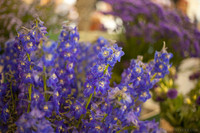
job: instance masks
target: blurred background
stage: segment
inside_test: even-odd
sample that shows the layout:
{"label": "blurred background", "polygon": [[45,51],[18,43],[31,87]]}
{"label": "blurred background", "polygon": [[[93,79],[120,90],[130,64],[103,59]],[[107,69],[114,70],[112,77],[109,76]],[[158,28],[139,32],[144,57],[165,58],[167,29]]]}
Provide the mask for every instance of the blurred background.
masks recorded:
{"label": "blurred background", "polygon": [[[80,31],[106,31],[111,34],[117,27],[117,25],[122,24],[122,20],[120,18],[116,19],[111,15],[105,15],[101,12],[109,12],[112,10],[112,6],[107,3],[100,0],[42,0],[1,0],[0,5],[1,8],[0,13],[0,22],[1,26],[0,35],[1,33],[0,41],[4,41],[15,33],[5,34],[5,30],[13,30],[13,32],[20,27],[24,23],[30,22],[32,18],[39,17],[43,21],[44,21],[46,26],[52,26],[48,31],[53,30],[64,23],[70,21],[70,23],[74,25],[78,25]],[[165,8],[169,8],[176,9],[189,17],[192,22],[196,21],[199,28],[200,14],[200,0],[151,0],[160,5],[161,5]]]}
{"label": "blurred background", "polygon": [[[174,57],[172,60],[173,69],[171,71],[171,75],[167,77],[156,86],[153,87],[152,94],[153,100],[151,100],[144,105],[144,110],[141,119],[148,119],[155,118],[161,121],[161,126],[170,132],[178,128],[186,128],[190,129],[195,128],[199,128],[200,114],[199,104],[200,104],[200,52],[200,0],[0,0],[0,42],[2,49],[6,41],[15,37],[17,32],[22,26],[29,27],[35,18],[38,18],[44,21],[44,26],[47,26],[48,36],[53,40],[57,40],[61,27],[64,24],[78,27],[80,34],[80,41],[89,42],[94,42],[100,35],[110,40],[116,40],[117,43],[123,47],[123,51],[126,53],[121,62],[115,66],[112,80],[118,83],[123,69],[127,67],[130,59],[137,58],[137,55],[143,55],[143,60],[147,62],[153,57],[153,53],[157,50],[160,50],[165,42],[169,52],[173,53]],[[177,97],[170,99],[168,93],[173,89],[178,91]],[[165,110],[169,110],[167,115]],[[180,113],[185,111],[187,113]],[[197,117],[195,113],[199,114]]]}

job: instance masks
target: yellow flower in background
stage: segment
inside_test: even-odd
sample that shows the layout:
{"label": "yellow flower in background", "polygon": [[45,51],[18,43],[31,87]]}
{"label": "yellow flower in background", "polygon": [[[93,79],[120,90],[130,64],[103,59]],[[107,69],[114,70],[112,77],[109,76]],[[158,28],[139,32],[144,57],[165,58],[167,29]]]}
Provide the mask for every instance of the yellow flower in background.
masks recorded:
{"label": "yellow flower in background", "polygon": [[191,102],[190,98],[186,98],[186,102],[187,104],[191,104]]}
{"label": "yellow flower in background", "polygon": [[173,80],[171,79],[169,79],[169,87],[173,86]]}
{"label": "yellow flower in background", "polygon": [[194,101],[195,100],[197,99],[197,95],[195,94],[193,97]]}
{"label": "yellow flower in background", "polygon": [[176,72],[176,68],[173,66],[169,69],[170,75],[175,76]]}

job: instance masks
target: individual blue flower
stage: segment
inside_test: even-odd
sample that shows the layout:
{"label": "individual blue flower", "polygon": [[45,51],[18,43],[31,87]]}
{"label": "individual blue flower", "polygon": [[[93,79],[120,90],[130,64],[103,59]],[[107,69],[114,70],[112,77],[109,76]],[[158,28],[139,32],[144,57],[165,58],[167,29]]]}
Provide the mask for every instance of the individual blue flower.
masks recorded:
{"label": "individual blue flower", "polygon": [[68,50],[66,51],[61,52],[61,57],[63,57],[65,61],[70,60],[68,61],[73,61],[75,59],[71,57],[73,57],[73,51],[69,50]]}
{"label": "individual blue flower", "polygon": [[113,108],[111,104],[110,105],[109,101],[105,101],[105,103],[101,104],[101,111],[107,113],[105,114],[111,113]]}
{"label": "individual blue flower", "polygon": [[[127,122],[125,121],[127,121],[126,117],[126,113],[124,113],[128,110],[125,111],[118,108],[114,108],[111,113],[110,116],[111,114],[113,118],[112,122],[113,120],[114,123],[120,121],[122,122],[121,126],[124,127],[122,126],[126,126]],[[107,117],[105,122],[108,124],[113,125],[111,124],[108,122],[106,122],[110,120],[107,120]]]}
{"label": "individual blue flower", "polygon": [[94,121],[96,120],[92,121],[91,122],[86,124],[86,126],[87,132],[94,133],[105,133],[106,132],[106,128],[104,124],[98,121]]}
{"label": "individual blue flower", "polygon": [[84,91],[83,92],[85,96],[86,97],[90,96],[90,93],[91,95],[94,91],[94,88],[93,83],[92,83],[88,81],[86,81],[84,87]]}
{"label": "individual blue flower", "polygon": [[141,105],[136,107],[135,107],[134,111],[135,115],[139,117],[140,115],[141,109]]}
{"label": "individual blue flower", "polygon": [[21,72],[22,81],[25,83],[33,83],[34,81],[33,76],[30,70],[25,71],[27,72]]}
{"label": "individual blue flower", "polygon": [[44,112],[45,112],[45,116],[48,117],[50,117],[52,115],[53,107],[54,109],[53,104],[51,101],[47,101],[49,102],[41,102],[39,106],[39,109]]}
{"label": "individual blue flower", "polygon": [[30,54],[32,51],[36,51],[37,50],[37,46],[35,45],[37,45],[34,39],[35,38],[33,38],[30,36],[25,36],[26,40],[26,41],[23,42],[23,45],[26,52]]}
{"label": "individual blue flower", "polygon": [[121,91],[118,87],[114,87],[116,88],[110,89],[112,90],[108,92],[108,95],[109,99],[117,99],[120,103],[120,100],[123,104],[127,104],[132,103],[132,100],[130,94],[129,95],[126,91],[127,89],[128,88],[124,87],[123,88]]}
{"label": "individual blue flower", "polygon": [[114,55],[111,55],[108,59],[107,57],[106,64],[108,64],[113,67],[114,67],[114,66],[117,61]]}
{"label": "individual blue flower", "polygon": [[132,70],[132,74],[131,72],[132,76],[133,76],[135,77],[133,78],[138,77],[143,73],[143,67],[142,69],[139,65],[135,65],[133,69]]}
{"label": "individual blue flower", "polygon": [[60,100],[61,96],[62,96],[61,91],[61,89],[59,88],[55,88],[53,92],[53,98],[59,100]]}
{"label": "individual blue flower", "polygon": [[106,64],[97,64],[93,66],[91,72],[92,70],[93,75],[96,76],[100,77],[103,76],[104,72],[104,71],[106,68]]}
{"label": "individual blue flower", "polygon": [[147,99],[151,98],[151,93],[150,95],[149,91],[144,91],[144,93],[143,91],[141,95],[140,95],[138,100],[145,102],[146,102]]}
{"label": "individual blue flower", "polygon": [[132,124],[137,127],[138,127],[138,122],[139,122],[138,118],[134,113],[134,111],[130,111],[126,116],[126,118],[127,122]]}
{"label": "individual blue flower", "polygon": [[66,68],[69,72],[73,72],[74,71],[75,63],[71,61],[68,61],[66,64]]}
{"label": "individual blue flower", "polygon": [[79,52],[79,48],[78,50],[75,46],[72,50],[72,53],[75,58],[78,54]]}
{"label": "individual blue flower", "polygon": [[124,52],[123,52],[121,47],[117,47],[119,46],[116,44],[113,45],[114,51],[114,55],[115,61],[116,59],[119,63],[121,59],[121,58],[124,54]]}
{"label": "individual blue flower", "polygon": [[75,75],[72,71],[70,74],[69,72],[66,76],[66,80],[67,80],[69,84],[73,82],[75,78]]}
{"label": "individual blue flower", "polygon": [[65,85],[66,81],[65,83],[65,78],[60,78],[58,84],[57,82],[57,86],[61,87]]}
{"label": "individual blue flower", "polygon": [[57,47],[58,43],[57,45],[57,42],[51,41],[44,41],[42,47],[43,51],[48,53],[52,53]]}
{"label": "individual blue flower", "polygon": [[102,51],[98,54],[99,59],[104,60],[108,59],[109,58],[110,58],[113,53],[113,50],[110,48],[104,47],[100,50]]}
{"label": "individual blue flower", "polygon": [[68,32],[63,29],[60,34],[60,38],[64,39],[69,37],[69,32]]}
{"label": "individual blue flower", "polygon": [[55,62],[55,60],[57,56],[55,53],[48,53],[44,55],[43,55],[42,59],[45,66],[53,66]]}
{"label": "individual blue flower", "polygon": [[67,84],[66,84],[62,87],[64,88],[61,88],[60,92],[62,96],[63,97],[67,97],[70,93],[71,95],[71,86],[70,86]]}
{"label": "individual blue flower", "polygon": [[[100,47],[100,48],[108,44],[109,43],[108,40],[107,40],[103,37],[99,37],[97,40],[97,45],[101,46]],[[99,50],[100,50],[100,49],[99,48]]]}
{"label": "individual blue flower", "polygon": [[21,71],[26,71],[24,70],[30,69],[31,63],[29,61],[19,60],[18,61],[18,70]]}
{"label": "individual blue flower", "polygon": [[57,121],[55,122],[56,128],[56,133],[59,133],[64,132],[62,133],[67,132],[67,128],[65,124],[64,125],[64,120],[62,121]]}
{"label": "individual blue flower", "polygon": [[72,28],[70,32],[69,37],[70,38],[75,42],[77,42],[79,39],[79,34],[76,27],[74,28]]}
{"label": "individual blue flower", "polygon": [[100,93],[104,94],[110,89],[109,84],[109,80],[105,78],[101,78],[100,80],[96,81],[95,86],[96,84],[96,92],[102,92]]}
{"label": "individual blue flower", "polygon": [[53,71],[47,81],[47,84],[49,87],[53,87],[52,88],[57,86],[57,84],[59,81],[59,80],[55,72]]}
{"label": "individual blue flower", "polygon": [[118,119],[118,117],[113,115],[108,115],[105,120],[105,123],[111,125],[115,125],[117,123]]}
{"label": "individual blue flower", "polygon": [[168,63],[169,63],[170,59],[174,56],[173,55],[172,53],[163,53],[161,56],[162,61]]}
{"label": "individual blue flower", "polygon": [[64,68],[60,67],[58,68],[57,68],[55,72],[59,79],[60,78],[65,78],[66,72],[66,70]]}
{"label": "individual blue flower", "polygon": [[168,71],[168,65],[166,65],[166,64],[162,62],[159,62],[155,64],[155,71],[158,72],[163,72],[163,73]]}
{"label": "individual blue flower", "polygon": [[[61,52],[65,50],[72,50],[73,46],[75,45],[74,42],[67,40],[65,41],[61,41],[60,45],[58,49],[59,49],[59,52]],[[62,49],[62,50],[61,51],[61,49]]]}
{"label": "individual blue flower", "polygon": [[71,111],[76,119],[79,119],[81,115],[86,113],[86,109],[85,108],[80,102],[76,100],[76,103],[71,106]]}
{"label": "individual blue flower", "polygon": [[31,96],[31,108],[39,107],[39,103],[44,102],[44,97],[38,90],[33,88],[32,91],[33,89]]}

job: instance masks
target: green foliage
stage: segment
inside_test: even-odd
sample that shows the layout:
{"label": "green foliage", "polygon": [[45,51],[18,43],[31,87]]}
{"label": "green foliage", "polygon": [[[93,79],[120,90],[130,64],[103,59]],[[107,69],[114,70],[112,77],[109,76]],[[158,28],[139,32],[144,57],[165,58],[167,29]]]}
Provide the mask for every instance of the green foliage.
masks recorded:
{"label": "green foliage", "polygon": [[200,96],[200,80],[198,80],[196,86],[185,96],[184,96],[181,94],[180,94],[174,99],[170,99],[168,98],[164,101],[160,102],[161,116],[161,117],[165,119],[174,127],[178,130],[185,129],[196,129],[198,130],[200,126],[200,104],[199,106],[196,102],[198,96]]}

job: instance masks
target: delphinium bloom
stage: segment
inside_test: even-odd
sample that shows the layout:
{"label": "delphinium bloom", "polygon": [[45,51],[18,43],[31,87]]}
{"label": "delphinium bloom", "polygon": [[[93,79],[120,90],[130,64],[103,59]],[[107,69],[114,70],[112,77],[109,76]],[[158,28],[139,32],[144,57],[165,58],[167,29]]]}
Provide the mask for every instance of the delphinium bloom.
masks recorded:
{"label": "delphinium bloom", "polygon": [[[149,89],[163,76],[168,73],[168,68],[170,68],[169,60],[171,59],[172,55],[171,53],[167,53],[165,46],[162,51],[156,53],[160,55],[166,55],[158,58],[163,58],[162,63],[166,65],[167,69],[162,71],[157,68],[157,62],[156,64],[157,56],[155,60],[148,64],[143,63],[139,57],[137,60],[132,60],[132,62],[129,69],[125,70],[122,76],[122,82],[118,85],[113,88],[107,87],[106,88],[107,84],[102,83],[103,78],[101,75],[106,75],[107,68],[104,68],[104,73],[101,71],[94,71],[97,73],[88,72],[86,80],[85,85],[84,93],[86,98],[90,95],[88,102],[92,96],[95,97],[96,102],[91,101],[91,104],[86,103],[86,108],[91,108],[91,110],[97,110],[95,111],[90,111],[91,113],[90,122],[84,121],[88,131],[97,131],[102,132],[106,130],[113,131],[119,131],[124,126],[130,130],[135,127],[139,128],[138,123],[139,122],[138,117],[140,113],[141,107],[136,104],[137,103],[144,102],[151,97],[149,93]],[[112,53],[110,49],[102,46],[102,49],[96,58],[94,58],[95,62],[100,61],[97,59],[106,59],[105,56],[109,58]],[[130,122],[126,123],[130,117],[129,114],[131,110],[134,114],[135,116],[133,119],[134,123]],[[107,89],[107,98],[105,92],[99,91],[97,88],[102,85],[106,85],[104,91]],[[93,65],[90,69],[91,71],[96,70],[96,63],[93,63]],[[94,84],[95,80],[101,83],[98,84]],[[103,124],[107,127],[110,127],[110,129],[105,129]],[[92,60],[88,57],[87,61]],[[117,124],[119,123],[123,123],[125,125]],[[94,51],[90,51],[91,55]],[[112,66],[108,65],[108,69]],[[103,119],[105,123],[101,123]],[[95,77],[100,77],[100,81],[99,79]],[[101,72],[103,74],[97,74]],[[95,47],[94,45],[90,47]],[[94,129],[95,125],[97,127]],[[100,109],[97,108],[100,106]],[[145,131],[149,131],[145,129]],[[135,110],[130,109],[132,108]]]}
{"label": "delphinium bloom", "polygon": [[106,12],[106,14],[110,14],[116,16],[114,17],[120,18],[123,22],[122,31],[123,40],[119,40],[125,42],[123,47],[126,54],[123,58],[123,61],[133,58],[137,57],[138,54],[142,54],[144,56],[144,60],[147,61],[152,58],[153,52],[158,49],[162,48],[161,42],[164,41],[167,43],[169,50],[174,52],[173,64],[179,64],[182,59],[186,57],[200,57],[200,39],[199,41],[200,32],[195,24],[191,22],[189,18],[180,13],[174,9],[166,7],[159,5],[151,0],[103,0],[111,5],[113,10],[110,12]]}
{"label": "delphinium bloom", "polygon": [[[2,90],[1,105],[2,109],[6,106],[7,110],[6,113],[1,114],[3,115],[5,124],[9,119],[10,115],[7,115],[9,110],[8,108],[12,109],[16,108],[17,111],[12,110],[13,114],[11,115],[21,115],[25,112],[29,113],[32,109],[36,108],[43,112],[45,117],[51,117],[54,110],[58,114],[64,107],[62,103],[62,107],[60,101],[66,102],[71,96],[67,96],[71,94],[71,89],[76,87],[74,81],[75,77],[74,68],[76,61],[76,56],[78,52],[77,46],[78,44],[79,35],[76,29],[63,27],[60,37],[58,42],[49,41],[45,35],[46,33],[46,29],[41,21],[37,20],[32,29],[24,29],[20,30],[16,39],[6,43],[5,48],[5,52],[3,56],[1,56],[1,65],[3,65],[3,71],[2,75],[4,83],[1,86]],[[69,42],[72,47],[66,47]],[[4,97],[10,95],[11,100],[6,97]],[[7,106],[8,104],[12,104],[12,106]],[[75,94],[76,90],[72,92]]]}
{"label": "delphinium bloom", "polygon": [[31,29],[24,28],[18,32],[18,36],[13,40],[6,43],[5,52],[0,58],[0,62],[3,67],[1,75],[2,81],[0,87],[0,132],[10,131],[25,132],[80,132],[127,132],[131,131],[136,132],[162,132],[157,123],[153,121],[141,121],[137,118],[140,116],[141,104],[151,97],[149,91],[156,82],[167,74],[170,67],[169,61],[173,55],[168,53],[165,48],[155,54],[155,59],[148,63],[143,63],[141,57],[135,60],[132,60],[128,69],[124,70],[121,83],[110,87],[110,81],[114,65],[120,61],[121,57],[125,54],[116,43],[112,43],[101,37],[97,41],[94,45],[87,43],[79,43],[79,35],[77,28],[73,28],[68,26],[63,26],[58,41],[49,40],[46,34],[46,29],[41,21],[36,20]]}
{"label": "delphinium bloom", "polygon": [[110,84],[109,80],[111,76],[111,69],[115,64],[121,57],[124,54],[122,50],[115,44],[113,46],[109,47],[102,47],[101,50],[98,55],[98,59],[95,61],[95,65],[94,65],[90,68],[91,70],[87,76],[87,77],[90,76],[90,78],[87,78],[86,82],[85,82],[87,89],[84,90],[84,92],[85,96],[89,96],[90,94],[94,92],[94,90],[97,92],[102,92],[100,93],[104,94],[110,89],[109,84]]}

